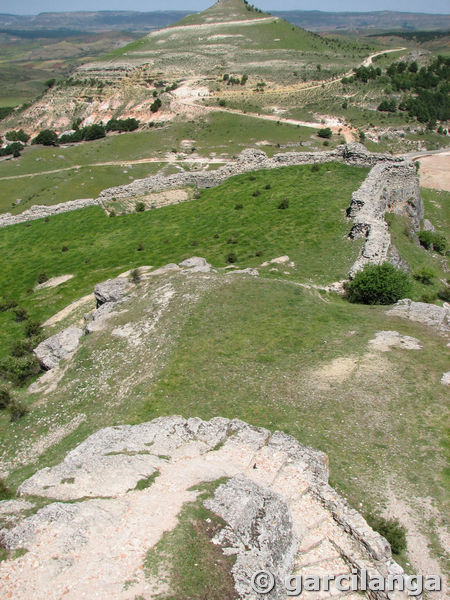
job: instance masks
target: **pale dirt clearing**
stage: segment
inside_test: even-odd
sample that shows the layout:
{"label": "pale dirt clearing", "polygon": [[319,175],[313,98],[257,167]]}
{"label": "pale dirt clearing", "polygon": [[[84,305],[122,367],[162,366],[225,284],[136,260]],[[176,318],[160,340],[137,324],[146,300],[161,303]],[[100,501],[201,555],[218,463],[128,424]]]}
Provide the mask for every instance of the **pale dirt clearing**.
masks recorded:
{"label": "pale dirt clearing", "polygon": [[419,174],[421,186],[437,190],[441,190],[450,192],[450,151],[447,152],[425,156],[419,159],[420,165]]}

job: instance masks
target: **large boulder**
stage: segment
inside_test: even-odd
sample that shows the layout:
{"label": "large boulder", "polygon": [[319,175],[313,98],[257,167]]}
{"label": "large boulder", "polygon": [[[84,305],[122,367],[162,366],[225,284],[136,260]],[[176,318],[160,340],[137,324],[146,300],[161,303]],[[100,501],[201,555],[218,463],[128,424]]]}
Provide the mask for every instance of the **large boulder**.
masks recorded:
{"label": "large boulder", "polygon": [[108,280],[96,285],[94,289],[94,293],[98,307],[108,302],[117,302],[123,299],[130,289],[131,289],[132,285],[127,278],[119,277],[117,278]]}
{"label": "large boulder", "polygon": [[40,343],[34,350],[34,353],[44,369],[49,370],[57,367],[61,359],[70,357],[74,353],[78,346],[80,338],[83,336],[83,330],[76,327],[70,327],[54,335]]}
{"label": "large boulder", "polygon": [[180,262],[178,266],[188,268],[193,272],[199,272],[208,273],[211,269],[211,265],[207,262],[205,258],[199,257],[192,257]]}
{"label": "large boulder", "polygon": [[442,307],[437,305],[420,302],[415,302],[409,299],[402,299],[397,302],[392,309],[388,310],[386,314],[399,317],[406,318],[412,321],[420,323],[432,328],[438,332],[444,334],[450,334],[450,311],[449,306],[446,302]]}

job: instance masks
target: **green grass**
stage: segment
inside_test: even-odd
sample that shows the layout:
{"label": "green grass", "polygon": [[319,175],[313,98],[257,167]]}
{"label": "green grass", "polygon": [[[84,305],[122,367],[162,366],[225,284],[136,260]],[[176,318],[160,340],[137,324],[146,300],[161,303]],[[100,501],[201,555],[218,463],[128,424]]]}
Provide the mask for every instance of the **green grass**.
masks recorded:
{"label": "green grass", "polygon": [[[415,236],[414,236],[407,218],[399,215],[389,214],[386,217],[393,242],[403,259],[410,265],[413,277],[412,298],[429,302],[437,301],[436,295],[439,289],[443,288],[441,281],[447,279],[448,275],[442,264],[449,264],[444,256],[426,249],[419,245]],[[450,217],[450,193],[421,188],[421,194],[424,200],[425,216],[433,223],[437,230],[443,233],[448,233],[448,225]],[[430,270],[436,274],[432,282],[426,285],[414,279],[414,275],[418,273],[423,269]]]}
{"label": "green grass", "polygon": [[[81,198],[96,198],[102,190],[108,187],[130,183],[132,180],[147,177],[156,173],[163,166],[160,162],[140,165],[89,167],[73,168],[72,170],[53,173],[1,181],[2,193],[0,201],[0,212],[9,212],[13,214],[18,214],[34,205],[49,205]],[[15,203],[18,199],[22,200],[19,204]]]}
{"label": "green grass", "polygon": [[226,525],[219,517],[204,507],[203,502],[213,495],[215,490],[225,480],[219,480],[200,485],[200,493],[195,501],[186,503],[178,516],[178,525],[172,530],[164,533],[161,539],[146,555],[144,563],[144,572],[147,577],[156,577],[169,585],[169,591],[160,595],[161,600],[199,600],[203,598],[210,600],[234,600],[236,593],[231,569],[235,559],[231,556],[224,555],[220,546],[213,543],[212,538]]}
{"label": "green grass", "polygon": [[[347,239],[349,224],[344,215],[353,192],[366,176],[367,170],[333,163],[321,166],[319,172],[312,172],[310,166],[289,167],[237,176],[220,186],[202,191],[200,199],[143,213],[110,218],[99,208],[86,209],[53,217],[47,222],[40,220],[14,226],[0,230],[0,251],[3,258],[0,286],[3,294],[16,298],[34,317],[44,320],[72,301],[91,291],[94,284],[118,272],[144,264],[158,266],[171,262],[178,262],[192,255],[205,256],[214,266],[225,266],[227,254],[236,252],[239,266],[256,266],[265,260],[287,253],[296,262],[299,279],[325,283],[344,278],[357,255],[360,245]],[[5,333],[0,343],[1,355],[20,333],[23,325],[14,321],[11,313],[0,313],[0,325]],[[71,273],[75,278],[57,288],[33,292],[38,276],[43,271],[50,277]],[[278,210],[279,202],[289,198],[289,209]],[[233,208],[240,203],[244,206],[241,211]],[[65,252],[61,251],[63,244],[70,249]],[[330,251],[334,254],[333,261],[329,261]],[[138,251],[139,243],[144,249]]]}

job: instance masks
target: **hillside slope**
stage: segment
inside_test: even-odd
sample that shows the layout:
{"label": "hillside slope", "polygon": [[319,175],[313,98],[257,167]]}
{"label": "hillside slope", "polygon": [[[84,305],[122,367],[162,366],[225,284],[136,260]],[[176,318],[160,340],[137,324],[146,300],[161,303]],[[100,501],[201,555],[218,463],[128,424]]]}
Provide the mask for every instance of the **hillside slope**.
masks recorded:
{"label": "hillside slope", "polygon": [[[55,127],[59,132],[69,128],[74,119],[80,119],[86,124],[119,116],[128,117],[133,116],[144,122],[172,119],[176,114],[196,114],[192,106],[193,100],[209,95],[221,89],[244,91],[260,86],[285,85],[313,80],[321,81],[345,72],[369,53],[369,45],[351,41],[332,41],[298,28],[276,17],[261,13],[250,7],[242,0],[221,0],[201,14],[191,16],[168,28],[158,31],[113,52],[102,59],[82,66],[68,80],[60,82],[29,108],[12,116],[1,124],[2,129],[13,126],[20,127],[32,132],[48,127]],[[161,109],[155,113],[151,109],[156,97],[163,103]],[[173,89],[181,85],[181,92],[174,98]]]}

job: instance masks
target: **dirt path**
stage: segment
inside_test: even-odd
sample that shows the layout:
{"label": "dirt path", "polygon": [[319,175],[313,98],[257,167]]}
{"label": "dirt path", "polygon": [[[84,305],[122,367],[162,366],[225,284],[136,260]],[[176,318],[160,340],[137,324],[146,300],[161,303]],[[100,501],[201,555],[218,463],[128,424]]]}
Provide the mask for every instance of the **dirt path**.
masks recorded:
{"label": "dirt path", "polygon": [[[340,133],[344,138],[347,143],[354,142],[359,138],[357,130],[351,126],[346,124],[336,117],[326,117],[325,123],[305,121],[289,118],[285,118],[275,115],[271,115],[245,112],[241,110],[222,107],[218,107],[204,106],[197,103],[199,94],[205,96],[204,92],[205,88],[196,89],[194,84],[199,82],[199,78],[186,80],[183,84],[174,94],[177,104],[183,106],[194,107],[205,112],[225,112],[250,117],[304,127],[319,129],[329,126],[333,133]],[[301,92],[328,86],[340,81],[343,77],[347,77],[353,74],[352,70],[344,74],[330,80],[314,84],[306,87],[298,86],[292,86],[289,90],[283,89],[284,94],[288,91],[290,93]],[[400,48],[391,49],[376,52],[367,57],[360,66],[369,66],[376,57],[384,54],[406,50],[405,46]],[[228,92],[227,95],[232,95],[232,93]],[[275,94],[279,90],[274,90]]]}
{"label": "dirt path", "polygon": [[93,163],[82,165],[75,165],[68,167],[64,167],[57,169],[32,173],[10,176],[0,177],[0,181],[8,180],[12,180],[24,178],[57,173],[91,167],[114,166],[127,166],[151,163],[183,163],[206,164],[222,164],[229,160],[225,158],[218,159],[202,158],[195,158],[179,159],[175,157],[173,159],[153,157],[133,160],[127,160]]}

